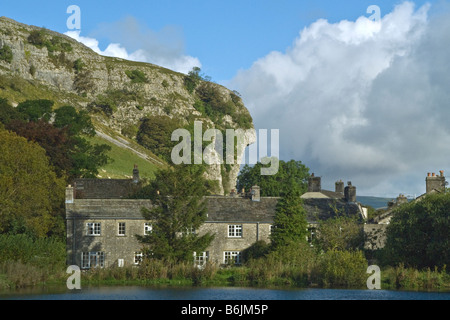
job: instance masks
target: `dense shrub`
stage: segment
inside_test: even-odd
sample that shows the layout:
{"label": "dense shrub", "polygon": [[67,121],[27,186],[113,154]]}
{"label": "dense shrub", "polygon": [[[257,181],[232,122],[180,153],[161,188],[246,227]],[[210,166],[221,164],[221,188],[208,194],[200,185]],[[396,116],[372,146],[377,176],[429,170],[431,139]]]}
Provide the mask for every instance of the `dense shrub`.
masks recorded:
{"label": "dense shrub", "polygon": [[428,195],[419,201],[417,201],[400,206],[394,213],[386,232],[387,236],[386,244],[384,251],[385,263],[392,265],[396,265],[402,263],[406,266],[420,269],[437,267],[441,268],[450,262],[450,217],[448,211],[450,207],[450,193]]}
{"label": "dense shrub", "polygon": [[147,83],[148,81],[146,74],[139,70],[134,69],[136,70],[129,70],[125,71],[126,74],[133,84],[134,83]]}
{"label": "dense shrub", "polygon": [[7,61],[5,62],[11,63],[13,58],[13,53],[11,47],[7,45],[4,45],[0,50],[0,60]]}
{"label": "dense shrub", "polygon": [[319,261],[313,276],[314,280],[323,287],[330,287],[361,288],[366,285],[367,275],[367,261],[364,256],[362,251],[346,251],[332,250],[326,252],[320,256]]}
{"label": "dense shrub", "polygon": [[173,131],[181,127],[180,123],[178,121],[167,116],[151,116],[143,119],[139,127],[136,137],[139,144],[147,148],[160,157],[167,161],[170,161],[172,149],[176,144],[176,142],[171,141],[171,138]]}

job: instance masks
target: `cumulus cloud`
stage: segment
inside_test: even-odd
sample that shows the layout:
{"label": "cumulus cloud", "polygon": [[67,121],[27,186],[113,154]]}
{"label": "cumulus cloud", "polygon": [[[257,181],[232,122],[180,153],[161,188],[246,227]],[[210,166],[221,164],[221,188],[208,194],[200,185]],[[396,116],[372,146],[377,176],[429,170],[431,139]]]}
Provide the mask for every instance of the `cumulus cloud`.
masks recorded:
{"label": "cumulus cloud", "polygon": [[[80,31],[68,31],[65,34],[84,44],[97,53],[106,56],[116,57],[130,60],[151,63],[179,72],[187,74],[193,67],[201,67],[201,63],[198,58],[184,54],[184,48],[182,32],[175,27],[168,26],[158,32],[153,31],[137,21],[134,17],[128,16],[120,21],[112,23],[100,25],[98,29],[90,36],[81,36]],[[107,37],[111,43],[104,50],[100,49],[97,37]]]}
{"label": "cumulus cloud", "polygon": [[359,189],[359,194],[369,194],[381,196],[394,196],[400,194],[419,195],[425,191],[425,177],[427,172],[437,172],[449,163],[450,153],[450,27],[450,14],[431,15],[429,4],[416,9],[411,2],[404,2],[377,21],[370,20],[364,15],[354,21],[342,21],[335,23],[319,20],[304,28],[287,52],[272,52],[255,62],[249,70],[240,70],[229,85],[240,92],[253,117],[257,128],[280,129],[280,158],[287,160],[292,159],[301,160],[317,174],[323,176],[323,186],[329,189],[334,188],[334,181],[338,179],[351,180]]}

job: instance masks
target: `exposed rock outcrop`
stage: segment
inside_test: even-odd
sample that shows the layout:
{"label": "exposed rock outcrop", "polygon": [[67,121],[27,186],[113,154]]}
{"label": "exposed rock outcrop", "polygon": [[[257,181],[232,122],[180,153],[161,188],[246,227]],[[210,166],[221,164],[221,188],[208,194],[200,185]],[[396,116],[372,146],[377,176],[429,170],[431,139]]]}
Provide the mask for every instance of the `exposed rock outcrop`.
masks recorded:
{"label": "exposed rock outcrop", "polygon": [[[198,96],[195,92],[188,92],[185,83],[186,75],[151,64],[101,56],[82,44],[67,36],[53,31],[19,23],[9,18],[0,17],[0,49],[9,47],[13,57],[11,61],[0,59],[0,97],[7,98],[11,103],[16,104],[27,99],[50,98],[59,106],[68,104],[80,108],[90,108],[95,101],[102,100],[112,101],[109,112],[91,113],[95,120],[120,134],[128,127],[138,127],[142,118],[152,115],[168,116],[179,120],[182,124],[187,125],[197,120],[203,122],[205,127],[223,130],[227,128],[239,128],[245,123],[245,129],[252,129],[253,125],[248,111],[237,94],[224,87],[214,83],[206,83],[214,89],[215,99],[227,107],[226,111],[220,110],[214,113],[214,117],[195,107]],[[235,187],[239,164],[233,164],[230,170],[223,170],[222,166],[210,166],[209,178],[220,182],[218,193],[227,192]],[[251,133],[245,135],[244,146],[254,143],[257,136]],[[240,122],[245,117],[245,122]]]}

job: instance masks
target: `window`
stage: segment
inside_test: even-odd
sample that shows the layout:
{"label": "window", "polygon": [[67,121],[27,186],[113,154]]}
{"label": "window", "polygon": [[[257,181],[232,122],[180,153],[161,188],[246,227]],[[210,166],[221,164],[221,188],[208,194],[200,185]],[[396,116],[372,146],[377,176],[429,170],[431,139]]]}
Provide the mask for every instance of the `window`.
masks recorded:
{"label": "window", "polygon": [[101,234],[101,224],[99,223],[87,223],[87,235],[94,236],[100,236]]}
{"label": "window", "polygon": [[275,225],[270,225],[269,229],[270,228],[269,230],[270,234],[274,234],[273,233],[275,229]]}
{"label": "window", "polygon": [[100,267],[104,267],[104,252],[82,252],[81,263],[83,269],[95,268]]}
{"label": "window", "polygon": [[308,230],[307,237],[306,237],[308,242],[312,247],[313,245],[313,243],[316,238],[316,229],[313,227],[311,227],[306,230]]}
{"label": "window", "polygon": [[228,237],[242,237],[242,225],[229,225],[228,228]]}
{"label": "window", "polygon": [[202,252],[198,254],[195,251],[194,253],[194,265],[198,267],[202,267],[205,266],[205,265],[208,260],[209,256],[209,252]]}
{"label": "window", "polygon": [[185,235],[193,234],[194,236],[196,233],[196,232],[195,228],[191,227],[187,228],[186,229]]}
{"label": "window", "polygon": [[120,222],[118,225],[118,235],[121,236],[125,236],[126,232],[126,223],[124,222]]}
{"label": "window", "polygon": [[144,223],[144,235],[148,235],[152,233],[152,224],[150,223]]}
{"label": "window", "polygon": [[136,265],[140,264],[141,260],[142,262],[143,257],[143,253],[141,252],[134,252],[134,264]]}
{"label": "window", "polygon": [[241,252],[237,251],[225,251],[224,254],[224,263],[227,264],[241,264]]}

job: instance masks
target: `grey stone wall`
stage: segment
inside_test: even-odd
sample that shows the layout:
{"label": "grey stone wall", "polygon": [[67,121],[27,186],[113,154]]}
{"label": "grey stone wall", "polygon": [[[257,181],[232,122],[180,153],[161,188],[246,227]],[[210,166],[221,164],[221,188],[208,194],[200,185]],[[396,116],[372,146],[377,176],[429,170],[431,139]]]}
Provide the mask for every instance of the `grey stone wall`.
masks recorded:
{"label": "grey stone wall", "polygon": [[[67,235],[67,264],[81,266],[81,258],[82,252],[93,252],[102,251],[105,255],[105,267],[117,266],[118,259],[124,259],[124,265],[130,265],[134,263],[134,253],[142,251],[142,245],[137,239],[135,235],[144,235],[144,226],[145,222],[141,211],[143,207],[151,208],[151,202],[147,200],[117,199],[74,199],[73,202],[66,203]],[[260,202],[254,202],[249,199],[218,197],[209,197],[208,202],[208,219],[197,232],[201,235],[209,232],[215,235],[215,239],[207,249],[210,261],[220,264],[224,263],[224,251],[242,251],[260,239],[269,242],[270,226],[273,220],[274,208],[277,199],[264,199]],[[242,225],[242,237],[228,237],[228,225]],[[100,235],[87,235],[87,226],[89,222],[100,223],[101,229]],[[124,222],[126,226],[126,236],[118,236],[118,226],[120,222]]]}
{"label": "grey stone wall", "polygon": [[364,232],[366,236],[365,248],[369,250],[375,250],[380,249],[384,247],[386,242],[386,229],[388,225],[386,224],[365,224],[364,227]]}

